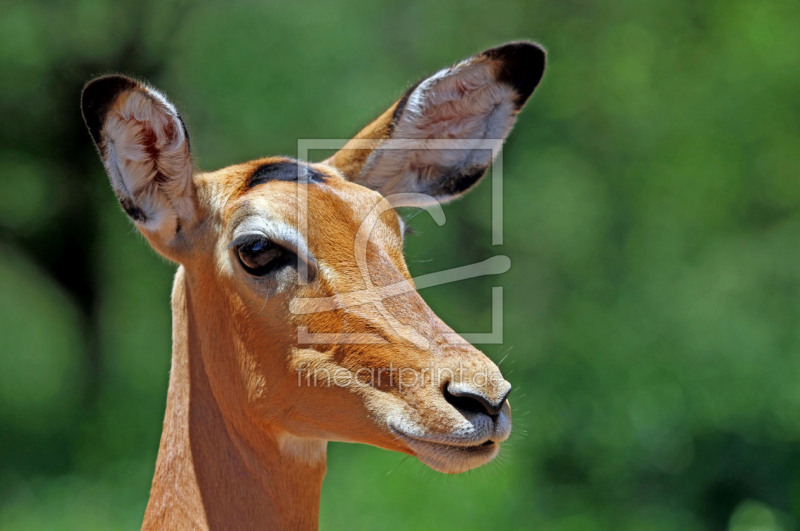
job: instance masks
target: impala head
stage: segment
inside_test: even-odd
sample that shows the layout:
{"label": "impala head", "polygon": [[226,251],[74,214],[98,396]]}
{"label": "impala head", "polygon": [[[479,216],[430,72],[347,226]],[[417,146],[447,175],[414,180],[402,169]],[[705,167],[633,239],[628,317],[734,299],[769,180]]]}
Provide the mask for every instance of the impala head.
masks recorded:
{"label": "impala head", "polygon": [[[194,172],[187,132],[175,108],[159,92],[137,81],[116,75],[97,79],[85,86],[82,103],[84,116],[123,209],[158,252],[181,264],[195,318],[195,330],[215,399],[234,427],[283,441],[304,438],[360,442],[412,454],[436,470],[458,473],[490,461],[510,432],[509,385],[489,358],[457,336],[437,317],[415,291],[403,257],[403,223],[392,206],[446,202],[471,188],[491,165],[492,150],[469,144],[470,139],[502,141],[544,72],[544,51],[531,43],[513,43],[478,54],[418,83],[339,152],[322,163],[307,163],[284,157],[264,158],[208,173]],[[466,140],[463,149],[435,149],[430,139]],[[391,141],[419,141],[392,150]]]}

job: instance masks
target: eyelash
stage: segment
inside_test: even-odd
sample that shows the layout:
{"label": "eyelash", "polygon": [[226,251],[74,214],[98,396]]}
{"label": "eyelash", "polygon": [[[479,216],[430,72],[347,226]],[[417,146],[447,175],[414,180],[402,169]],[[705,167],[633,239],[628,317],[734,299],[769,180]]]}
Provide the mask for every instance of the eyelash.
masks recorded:
{"label": "eyelash", "polygon": [[[254,236],[245,240],[235,245],[235,249],[239,263],[248,274],[261,277],[267,275],[279,267],[289,262],[294,254],[281,246],[264,237]],[[263,246],[259,249],[252,249],[260,244]]]}

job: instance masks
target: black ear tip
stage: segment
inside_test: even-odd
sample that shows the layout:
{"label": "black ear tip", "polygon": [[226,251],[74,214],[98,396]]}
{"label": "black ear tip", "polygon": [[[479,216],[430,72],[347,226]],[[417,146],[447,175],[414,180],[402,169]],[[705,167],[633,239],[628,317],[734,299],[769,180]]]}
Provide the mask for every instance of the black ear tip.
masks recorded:
{"label": "black ear tip", "polygon": [[121,92],[135,88],[138,84],[135,80],[119,75],[110,75],[97,78],[86,84],[81,94],[81,108],[84,120],[95,143],[99,145],[101,141],[101,133],[105,117],[110,107]]}
{"label": "black ear tip", "polygon": [[522,107],[539,83],[544,73],[546,62],[546,52],[540,45],[529,41],[518,41],[505,44],[487,51],[483,54],[497,63],[497,76],[498,80],[513,87],[517,93],[516,103],[518,108]]}

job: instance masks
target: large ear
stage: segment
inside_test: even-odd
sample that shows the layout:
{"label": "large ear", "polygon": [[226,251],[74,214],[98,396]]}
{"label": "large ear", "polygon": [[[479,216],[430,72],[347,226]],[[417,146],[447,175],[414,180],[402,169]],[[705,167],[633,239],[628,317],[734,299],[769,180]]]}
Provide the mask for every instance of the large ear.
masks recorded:
{"label": "large ear", "polygon": [[159,92],[135,80],[122,76],[104,76],[89,82],[83,90],[81,104],[84,119],[107,171],[113,189],[122,207],[138,228],[158,250],[169,256],[176,240],[176,236],[193,225],[198,217],[196,194],[192,180],[192,165],[188,135],[181,119],[173,105]]}
{"label": "large ear", "polygon": [[407,192],[424,194],[440,202],[456,197],[470,188],[484,175],[511,129],[518,113],[540,81],[545,68],[545,52],[539,45],[528,42],[512,42],[483,52],[438,72],[413,86],[394,104],[326,162],[340,170],[348,179],[388,195]]}

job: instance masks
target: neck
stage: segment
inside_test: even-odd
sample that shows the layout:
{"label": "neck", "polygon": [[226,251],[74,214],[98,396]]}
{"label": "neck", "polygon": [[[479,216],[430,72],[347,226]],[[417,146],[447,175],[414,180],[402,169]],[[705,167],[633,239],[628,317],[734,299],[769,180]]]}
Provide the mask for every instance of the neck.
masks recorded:
{"label": "neck", "polygon": [[206,339],[202,341],[183,267],[178,269],[172,295],[173,321],[173,356],[164,424],[152,487],[143,525],[144,529],[185,528],[217,528],[258,529],[269,528],[315,529],[317,525],[321,484],[326,470],[324,441],[298,438],[278,430],[262,429],[255,435],[243,431],[214,396],[208,374],[208,356],[202,351],[219,352]]}

